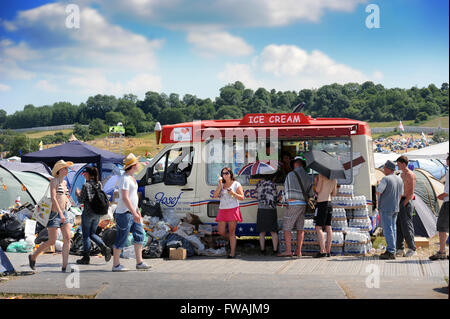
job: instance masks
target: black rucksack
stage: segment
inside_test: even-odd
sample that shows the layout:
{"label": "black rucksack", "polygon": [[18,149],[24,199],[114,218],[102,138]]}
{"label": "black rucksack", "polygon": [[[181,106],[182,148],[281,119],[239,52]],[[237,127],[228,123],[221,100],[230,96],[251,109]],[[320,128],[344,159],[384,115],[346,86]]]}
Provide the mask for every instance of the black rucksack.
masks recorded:
{"label": "black rucksack", "polygon": [[95,214],[100,215],[106,215],[108,212],[109,206],[109,202],[108,198],[106,194],[101,188],[99,185],[97,185],[93,187],[94,191],[94,195],[92,199],[89,203],[90,206]]}

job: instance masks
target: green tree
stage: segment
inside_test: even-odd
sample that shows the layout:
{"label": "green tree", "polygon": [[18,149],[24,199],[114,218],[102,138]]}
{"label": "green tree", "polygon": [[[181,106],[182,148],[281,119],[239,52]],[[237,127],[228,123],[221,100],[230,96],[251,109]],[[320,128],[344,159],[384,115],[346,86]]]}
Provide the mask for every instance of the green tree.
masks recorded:
{"label": "green tree", "polygon": [[103,120],[96,118],[91,121],[89,125],[89,132],[90,134],[95,136],[100,135],[106,133],[108,129]]}
{"label": "green tree", "polygon": [[80,140],[88,140],[89,136],[89,128],[78,123],[77,122],[74,126],[73,134]]}

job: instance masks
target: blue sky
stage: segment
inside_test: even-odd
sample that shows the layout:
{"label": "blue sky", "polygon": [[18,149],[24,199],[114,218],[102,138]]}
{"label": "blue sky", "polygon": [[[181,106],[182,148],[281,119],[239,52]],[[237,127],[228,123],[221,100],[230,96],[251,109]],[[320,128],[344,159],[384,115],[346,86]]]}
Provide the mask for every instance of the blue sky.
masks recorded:
{"label": "blue sky", "polygon": [[[368,0],[135,0],[92,0],[44,1],[2,0],[0,4],[0,108],[11,114],[29,104],[39,106],[61,101],[79,104],[94,94],[110,94],[119,97],[127,93],[134,93],[142,100],[146,91],[196,95],[201,98],[216,98],[224,85],[239,80],[247,87],[298,91],[305,88],[318,88],[324,84],[372,81],[388,87],[409,88],[413,86],[423,87],[433,83],[438,86],[449,81],[449,2],[442,0],[425,1],[413,0],[372,1]],[[365,8],[371,3],[379,6],[380,28],[367,28],[366,19],[369,15]],[[71,12],[65,11],[69,4],[77,4],[80,14],[80,28],[67,28],[66,21]]]}

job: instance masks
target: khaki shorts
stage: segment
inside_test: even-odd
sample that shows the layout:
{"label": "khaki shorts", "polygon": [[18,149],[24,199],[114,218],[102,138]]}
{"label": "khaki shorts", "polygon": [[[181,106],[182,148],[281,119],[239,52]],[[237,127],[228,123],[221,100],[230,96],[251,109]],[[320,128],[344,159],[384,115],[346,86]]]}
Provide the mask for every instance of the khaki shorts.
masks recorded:
{"label": "khaki shorts", "polygon": [[282,230],[285,231],[290,231],[294,229],[294,225],[296,230],[303,230],[304,226],[306,207],[305,205],[294,205],[292,206],[287,206],[287,208],[283,217],[283,225]]}

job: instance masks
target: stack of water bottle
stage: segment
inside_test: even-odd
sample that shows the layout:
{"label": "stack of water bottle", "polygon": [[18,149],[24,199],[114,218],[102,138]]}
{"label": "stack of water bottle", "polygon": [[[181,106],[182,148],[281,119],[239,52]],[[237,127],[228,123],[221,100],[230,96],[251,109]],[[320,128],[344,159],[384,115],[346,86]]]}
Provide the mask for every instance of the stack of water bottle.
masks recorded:
{"label": "stack of water bottle", "polygon": [[370,234],[367,232],[361,232],[356,229],[351,229],[347,231],[345,238],[344,251],[345,254],[351,254],[364,255],[372,250],[372,244],[370,238]]}
{"label": "stack of water bottle", "polygon": [[370,219],[369,216],[368,208],[367,207],[365,208],[357,209],[353,211],[353,214],[352,219],[349,220],[348,226],[353,228],[357,228],[361,231],[371,231],[372,229],[372,224]]}
{"label": "stack of water bottle", "polygon": [[337,195],[340,196],[349,196],[353,197],[353,189],[354,191],[353,185],[340,185],[339,189],[338,187],[338,191]]}
{"label": "stack of water bottle", "polygon": [[366,201],[366,197],[364,195],[362,196],[347,197],[345,196],[338,196],[332,197],[331,202],[333,207],[348,209],[357,208],[363,208],[367,205]]}

